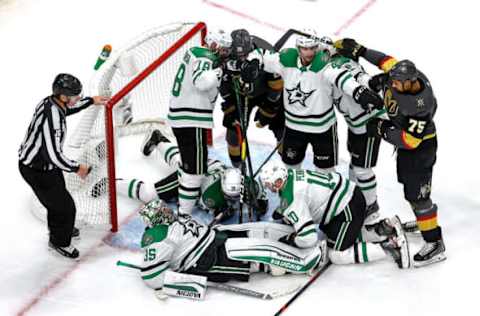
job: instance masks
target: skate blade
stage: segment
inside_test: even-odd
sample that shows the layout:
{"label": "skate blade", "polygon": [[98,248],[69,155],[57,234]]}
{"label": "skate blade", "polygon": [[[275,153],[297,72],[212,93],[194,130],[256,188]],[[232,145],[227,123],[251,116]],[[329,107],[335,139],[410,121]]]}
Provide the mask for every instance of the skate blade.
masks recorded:
{"label": "skate blade", "polygon": [[443,253],[423,262],[415,262],[414,260],[413,267],[415,268],[419,268],[432,264],[446,260],[446,256],[445,253]]}

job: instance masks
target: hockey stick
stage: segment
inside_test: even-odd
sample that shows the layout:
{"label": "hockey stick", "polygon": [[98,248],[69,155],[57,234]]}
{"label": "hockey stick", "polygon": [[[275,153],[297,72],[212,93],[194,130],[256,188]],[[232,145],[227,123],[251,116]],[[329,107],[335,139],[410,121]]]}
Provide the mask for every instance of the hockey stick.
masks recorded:
{"label": "hockey stick", "polygon": [[319,271],[316,272],[314,276],[312,276],[309,280],[294,296],[275,313],[275,316],[281,315],[288,307],[290,305],[311,285],[323,272],[327,270],[330,265],[331,267],[331,261],[328,261],[326,265],[322,267]]}
{"label": "hockey stick", "polygon": [[298,35],[309,36],[309,35],[300,31],[293,29],[289,29],[273,46],[275,51],[279,51],[292,35]]}
{"label": "hockey stick", "polygon": [[256,177],[260,172],[263,167],[271,158],[278,150],[282,144],[283,142],[284,137],[282,135],[282,137],[276,146],[272,151],[262,163],[258,168],[256,172],[254,173],[253,177]]}
{"label": "hockey stick", "polygon": [[[274,297],[269,293],[265,293],[240,287],[235,286],[227,284],[221,283],[212,282],[208,281],[206,286],[213,288],[242,295],[266,300],[270,300]],[[121,266],[139,270],[141,270],[141,267],[137,265],[125,262],[119,260],[116,264],[117,266]],[[278,293],[274,293],[274,295],[278,295]]]}

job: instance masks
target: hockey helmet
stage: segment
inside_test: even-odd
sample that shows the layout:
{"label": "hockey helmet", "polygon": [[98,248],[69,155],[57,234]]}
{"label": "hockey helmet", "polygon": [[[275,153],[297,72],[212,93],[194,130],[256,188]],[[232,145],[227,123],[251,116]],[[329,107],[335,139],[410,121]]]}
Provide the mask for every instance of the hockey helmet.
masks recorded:
{"label": "hockey helmet", "polygon": [[82,85],[79,79],[70,74],[65,73],[61,73],[56,76],[52,85],[52,89],[53,95],[57,96],[61,95],[70,96],[77,96],[81,94],[82,90]]}
{"label": "hockey helmet", "polygon": [[[278,161],[271,161],[264,166],[260,175],[260,180],[263,186],[269,189],[273,192],[277,192],[284,184],[288,177],[288,170],[282,162]],[[281,183],[277,182],[280,180],[282,181]]]}
{"label": "hockey helmet", "polygon": [[319,46],[320,42],[319,38],[315,30],[310,28],[305,28],[300,31],[306,35],[299,35],[296,39],[296,45],[297,47],[310,48],[315,48]]}
{"label": "hockey helmet", "polygon": [[155,198],[149,202],[144,205],[139,212],[139,214],[147,227],[151,228],[161,224],[168,225],[174,222],[177,218],[176,214],[173,211],[164,201],[158,198]]}
{"label": "hockey helmet", "polygon": [[230,35],[230,34],[221,29],[217,29],[219,30],[210,30],[207,34],[205,38],[205,41],[208,46],[212,48],[216,49],[220,47],[225,48],[230,48],[232,44],[232,39]]}
{"label": "hockey helmet", "polygon": [[389,72],[389,76],[390,80],[406,81],[408,80],[412,81],[416,81],[418,77],[419,74],[417,69],[415,65],[412,61],[408,60],[401,60],[394,65]]}
{"label": "hockey helmet", "polygon": [[319,49],[323,51],[327,51],[331,57],[337,53],[332,39],[331,38],[327,36],[324,36],[319,39]]}
{"label": "hockey helmet", "polygon": [[221,187],[225,197],[229,199],[239,199],[242,188],[242,174],[238,168],[227,168],[223,173],[221,179]]}
{"label": "hockey helmet", "polygon": [[232,42],[232,55],[233,59],[238,60],[245,60],[248,55],[254,48],[252,38],[247,30],[243,29],[238,29],[231,32]]}

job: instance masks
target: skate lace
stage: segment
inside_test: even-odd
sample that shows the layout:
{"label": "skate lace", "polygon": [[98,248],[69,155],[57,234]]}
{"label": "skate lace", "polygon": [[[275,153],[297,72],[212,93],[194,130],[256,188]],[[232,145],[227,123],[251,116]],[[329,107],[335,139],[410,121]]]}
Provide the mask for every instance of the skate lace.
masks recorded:
{"label": "skate lace", "polygon": [[436,243],[426,243],[419,252],[420,255],[423,256],[429,253],[436,248]]}

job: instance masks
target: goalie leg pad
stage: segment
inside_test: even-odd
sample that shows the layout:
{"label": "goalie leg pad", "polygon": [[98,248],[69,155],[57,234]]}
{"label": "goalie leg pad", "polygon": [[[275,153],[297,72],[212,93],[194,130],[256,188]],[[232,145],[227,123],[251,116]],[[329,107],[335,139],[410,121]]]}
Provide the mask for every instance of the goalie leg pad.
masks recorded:
{"label": "goalie leg pad", "polygon": [[273,240],[278,240],[284,236],[288,235],[294,232],[293,226],[270,222],[252,222],[248,223],[229,225],[219,225],[215,228],[220,231],[231,232],[246,232],[246,237],[253,238],[265,238]]}
{"label": "goalie leg pad", "polygon": [[351,247],[343,251],[329,250],[328,253],[329,258],[332,263],[341,265],[357,263],[363,263],[380,260],[384,259],[387,255],[386,254],[380,245],[369,243],[362,242],[360,243],[356,243]]}
{"label": "goalie leg pad", "polygon": [[162,290],[164,293],[170,296],[182,297],[197,300],[203,300],[205,296],[205,292],[207,287],[207,277],[183,273],[179,273],[175,272],[168,270],[170,271],[166,271]]}
{"label": "goalie leg pad", "polygon": [[320,247],[316,247],[305,249],[296,248],[274,240],[259,238],[229,238],[225,244],[227,255],[231,260],[255,262],[266,264],[283,269],[295,274],[307,273],[317,265],[322,255]]}

